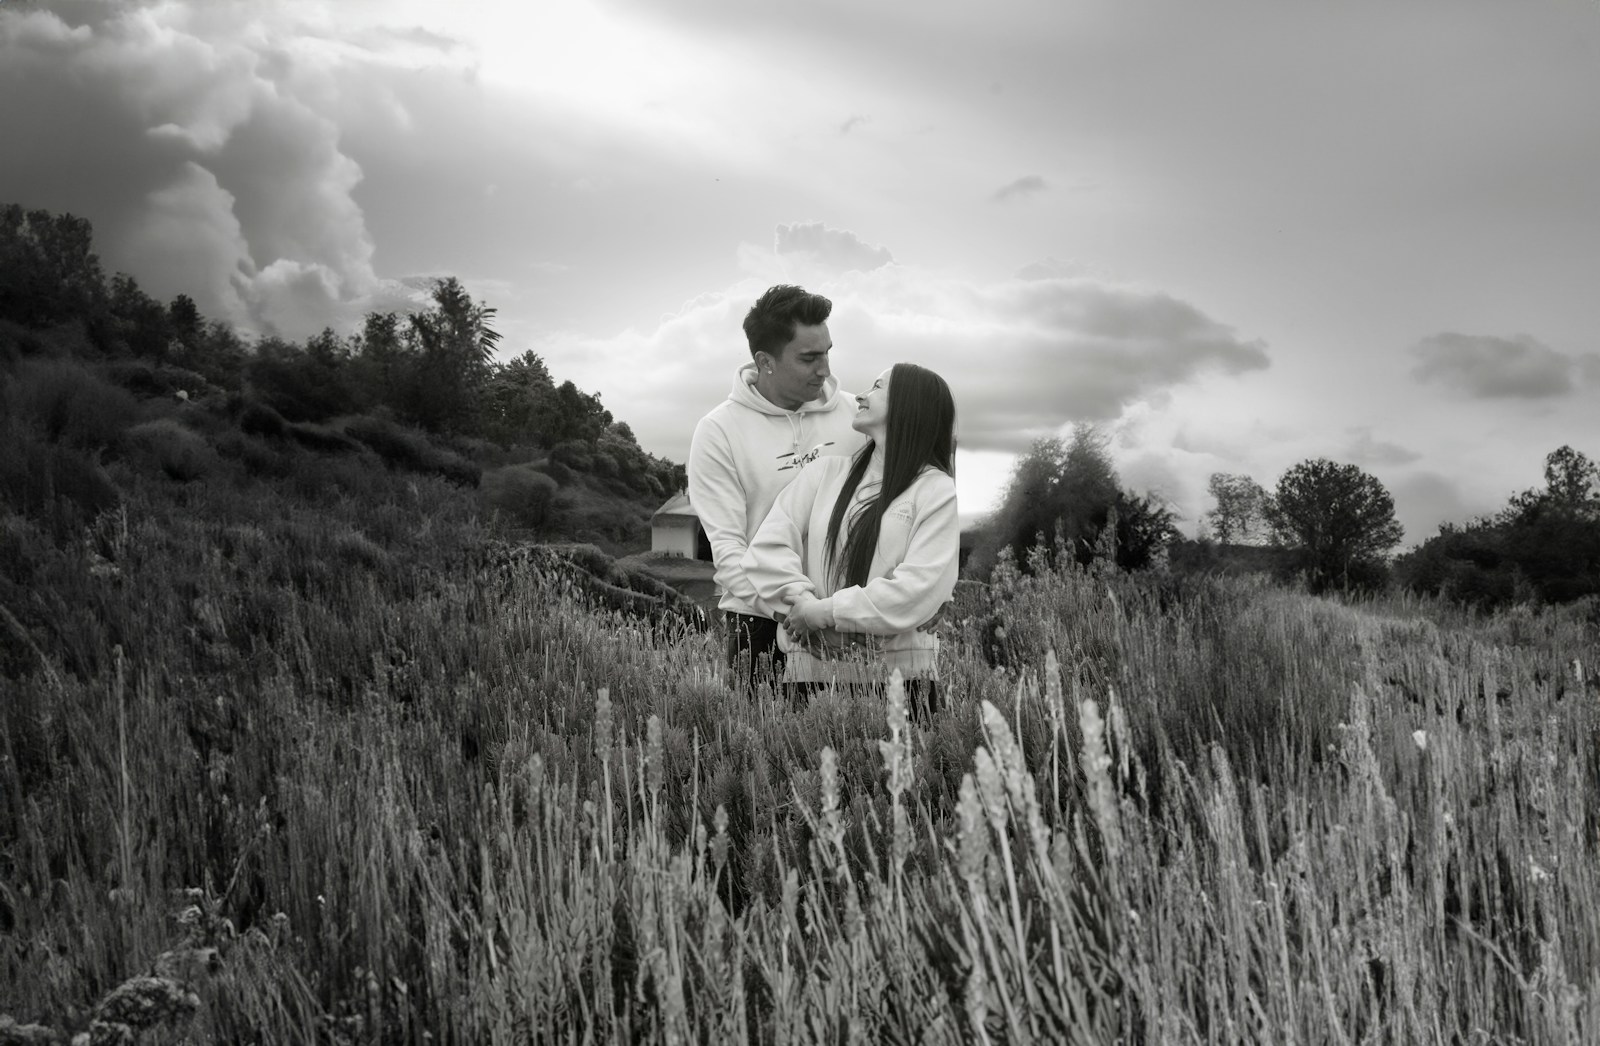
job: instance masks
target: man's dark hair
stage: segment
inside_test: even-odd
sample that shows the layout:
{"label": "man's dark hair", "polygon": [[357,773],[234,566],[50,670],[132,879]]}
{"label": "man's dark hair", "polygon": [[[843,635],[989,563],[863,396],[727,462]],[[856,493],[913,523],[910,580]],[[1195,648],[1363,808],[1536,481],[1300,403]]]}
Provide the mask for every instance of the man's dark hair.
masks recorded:
{"label": "man's dark hair", "polygon": [[753,358],[760,351],[780,358],[783,350],[795,336],[797,323],[812,326],[826,322],[831,312],[831,300],[821,295],[811,293],[796,285],[779,284],[770,288],[756,301],[744,318],[743,326]]}

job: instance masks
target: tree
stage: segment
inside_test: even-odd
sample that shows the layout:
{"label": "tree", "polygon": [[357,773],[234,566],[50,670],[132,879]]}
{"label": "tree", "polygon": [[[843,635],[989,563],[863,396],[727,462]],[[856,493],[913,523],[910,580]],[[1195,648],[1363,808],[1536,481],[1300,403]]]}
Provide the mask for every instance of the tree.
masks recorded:
{"label": "tree", "polygon": [[118,272],[110,282],[109,301],[113,327],[117,335],[132,354],[162,362],[166,360],[171,342],[171,328],[167,308],[142,290],[132,276]]}
{"label": "tree", "polygon": [[1171,511],[1150,495],[1136,495],[1122,490],[1108,452],[1108,438],[1095,426],[1083,424],[1076,427],[1069,442],[1053,437],[1041,438],[1019,459],[999,508],[980,537],[968,566],[980,577],[992,569],[1002,550],[1009,550],[1017,562],[1025,564],[1040,555],[1046,564],[1055,565],[1058,551],[1084,566],[1113,546],[1107,524],[1114,526],[1115,564],[1128,570],[1150,565],[1174,533]]}
{"label": "tree", "polygon": [[1395,516],[1393,499],[1380,481],[1355,466],[1319,459],[1298,463],[1283,474],[1267,508],[1267,518],[1281,541],[1299,550],[1299,566],[1306,571],[1313,592],[1336,585],[1345,589],[1382,568],[1384,555],[1401,541],[1404,531]]}
{"label": "tree", "polygon": [[413,391],[411,409],[415,421],[434,432],[469,432],[476,428],[478,395],[490,377],[494,350],[501,336],[491,325],[497,310],[473,301],[455,276],[436,281],[433,292],[433,308],[410,316],[407,335],[416,354],[417,383]]}
{"label": "tree", "polygon": [[1491,517],[1460,525],[1446,524],[1418,548],[1397,560],[1397,573],[1408,589],[1487,607],[1533,599],[1556,604],[1600,593],[1600,500],[1595,489],[1600,482],[1595,466],[1582,454],[1565,445],[1545,457],[1545,487],[1513,494],[1506,508]]}
{"label": "tree", "polygon": [[1259,534],[1265,522],[1264,514],[1267,497],[1266,491],[1249,476],[1218,472],[1211,475],[1208,482],[1208,492],[1215,502],[1215,507],[1203,516],[1217,541],[1222,544],[1247,543]]}
{"label": "tree", "polygon": [[483,435],[503,446],[526,445],[540,441],[540,420],[554,408],[554,385],[542,358],[531,350],[495,369],[484,391],[482,409]]}
{"label": "tree", "polygon": [[31,327],[44,327],[76,319],[89,320],[99,313],[104,297],[104,279],[98,257],[92,252],[92,226],[88,220],[69,214],[55,215],[43,210],[25,211],[19,204],[0,206],[0,317]]}
{"label": "tree", "polygon": [[1592,505],[1595,500],[1595,488],[1600,485],[1600,469],[1585,456],[1568,445],[1564,445],[1547,456],[1544,471],[1549,499],[1558,506],[1573,510],[1581,510]]}

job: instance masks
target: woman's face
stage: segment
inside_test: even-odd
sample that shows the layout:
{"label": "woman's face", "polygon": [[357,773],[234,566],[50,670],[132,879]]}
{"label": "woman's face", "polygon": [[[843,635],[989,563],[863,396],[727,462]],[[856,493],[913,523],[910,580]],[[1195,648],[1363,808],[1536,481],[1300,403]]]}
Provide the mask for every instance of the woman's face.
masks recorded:
{"label": "woman's face", "polygon": [[865,393],[856,396],[857,412],[852,421],[853,428],[881,444],[885,440],[888,418],[889,392],[891,368],[883,371]]}

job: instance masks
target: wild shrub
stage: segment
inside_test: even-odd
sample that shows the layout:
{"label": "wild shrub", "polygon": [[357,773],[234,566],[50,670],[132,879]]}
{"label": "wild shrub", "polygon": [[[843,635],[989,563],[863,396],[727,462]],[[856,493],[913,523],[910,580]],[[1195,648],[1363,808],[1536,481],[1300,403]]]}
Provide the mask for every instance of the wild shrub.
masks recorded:
{"label": "wild shrub", "polygon": [[159,418],[136,425],[128,433],[128,442],[136,454],[150,460],[170,479],[187,482],[205,478],[213,473],[219,464],[217,454],[203,437],[171,418]]}
{"label": "wild shrub", "polygon": [[327,363],[306,352],[285,350],[256,356],[244,368],[245,385],[252,397],[270,406],[287,420],[295,422],[318,422],[359,411],[363,404],[342,367]]}
{"label": "wild shrub", "polygon": [[59,541],[70,538],[100,514],[115,508],[121,501],[120,493],[102,468],[87,452],[71,445],[43,441],[14,423],[0,427],[0,438],[6,446],[6,453],[0,456],[0,499],[8,508],[44,525]]}
{"label": "wild shrub", "polygon": [[218,436],[214,445],[221,458],[239,461],[248,476],[255,477],[280,478],[289,475],[293,469],[293,455],[276,440],[269,440],[236,429]]}
{"label": "wild shrub", "polygon": [[544,463],[534,467],[550,477],[560,486],[566,486],[572,484],[576,479],[577,473],[563,463],[553,460],[548,460]]}
{"label": "wild shrub", "polygon": [[538,531],[549,522],[551,506],[559,485],[551,477],[527,465],[512,465],[485,472],[479,490],[480,501],[486,514],[498,514],[511,525]]}
{"label": "wild shrub", "polygon": [[81,365],[68,361],[33,360],[23,363],[5,385],[3,395],[7,414],[25,423],[46,440],[79,448],[106,449],[116,447],[126,429],[138,419],[139,404],[127,391],[105,381]]}
{"label": "wild shrub", "polygon": [[424,435],[370,415],[345,420],[342,425],[345,434],[369,447],[391,466],[417,472],[437,474],[459,485],[476,487],[483,472],[480,466],[452,452],[433,445]]}
{"label": "wild shrub", "polygon": [[277,411],[267,404],[251,400],[244,400],[241,405],[238,421],[240,431],[253,436],[280,437],[284,435],[287,429],[288,423]]}
{"label": "wild shrub", "polygon": [[291,422],[285,426],[284,432],[293,441],[310,450],[328,453],[358,453],[364,449],[365,445],[359,441],[331,427],[305,422]]}
{"label": "wild shrub", "polygon": [[581,440],[568,440],[555,444],[550,453],[551,459],[577,472],[593,472],[596,467],[596,458],[593,446]]}

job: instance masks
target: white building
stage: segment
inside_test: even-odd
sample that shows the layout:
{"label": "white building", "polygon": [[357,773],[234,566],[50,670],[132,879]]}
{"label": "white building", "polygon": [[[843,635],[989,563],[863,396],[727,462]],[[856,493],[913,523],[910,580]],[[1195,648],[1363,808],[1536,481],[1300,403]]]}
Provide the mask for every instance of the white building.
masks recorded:
{"label": "white building", "polygon": [[713,560],[709,542],[686,492],[679,492],[671,497],[653,514],[651,524],[651,548],[654,553],[708,561]]}

